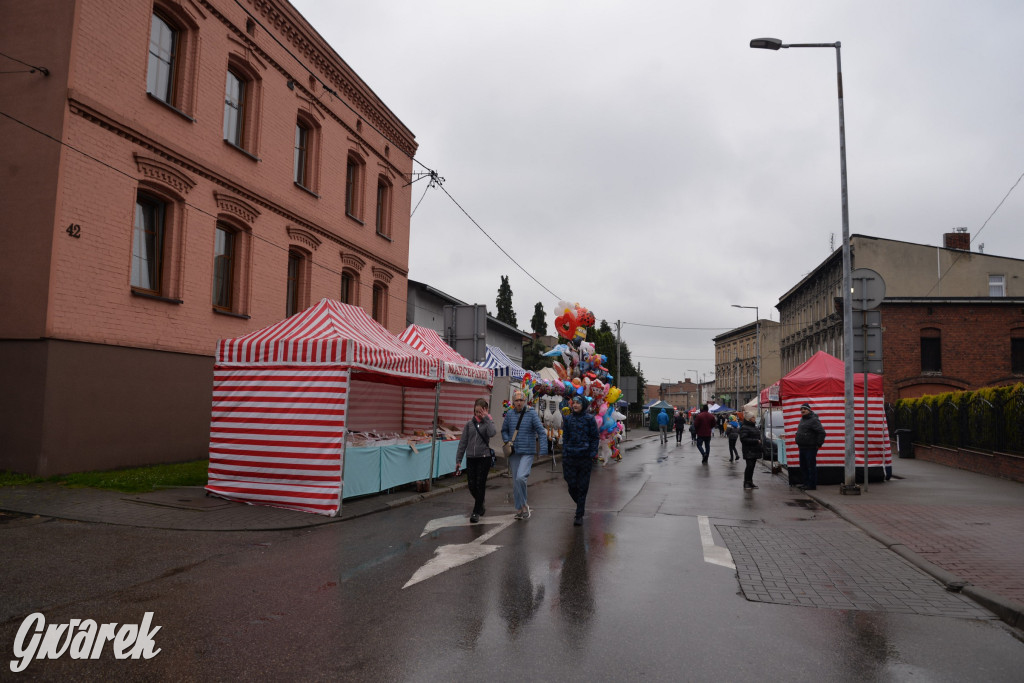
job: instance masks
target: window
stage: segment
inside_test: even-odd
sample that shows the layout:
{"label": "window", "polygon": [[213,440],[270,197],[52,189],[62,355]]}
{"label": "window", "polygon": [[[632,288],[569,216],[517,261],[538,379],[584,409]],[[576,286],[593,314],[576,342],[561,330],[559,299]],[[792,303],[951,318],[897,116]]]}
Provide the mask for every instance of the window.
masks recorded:
{"label": "window", "polygon": [[147,92],[168,104],[174,105],[175,86],[179,37],[179,32],[165,19],[155,12],[151,19],[151,30],[147,79]]}
{"label": "window", "polygon": [[131,274],[131,287],[157,295],[162,295],[162,286],[164,227],[167,213],[166,204],[160,200],[145,194],[139,194],[136,201],[133,240]]}
{"label": "window", "polygon": [[376,230],[377,234],[390,238],[391,234],[390,223],[391,185],[383,175],[378,177],[377,188],[376,223]]}
{"label": "window", "polygon": [[989,275],[989,297],[1006,297],[1005,282],[1005,275]]}
{"label": "window", "polygon": [[353,299],[355,283],[353,275],[347,271],[343,271],[341,279],[340,302],[353,305],[356,303]]}
{"label": "window", "polygon": [[349,154],[347,161],[346,174],[346,184],[345,207],[346,214],[353,218],[359,220],[362,212],[361,198],[363,183],[363,172],[364,166],[361,159],[353,154]]}
{"label": "window", "polygon": [[236,269],[236,232],[223,224],[218,224],[216,230],[214,260],[214,267],[213,306],[219,310],[228,311],[233,310]]}
{"label": "window", "polygon": [[1011,372],[1014,374],[1024,374],[1024,338],[1013,338],[1011,341]]}
{"label": "window", "polygon": [[301,120],[296,123],[295,136],[294,177],[294,182],[300,186],[307,187],[309,173],[308,162],[308,148],[310,136],[310,130]]}
{"label": "window", "polygon": [[931,328],[922,330],[921,335],[921,369],[922,373],[941,373],[941,342],[940,331],[936,329]]}
{"label": "window", "polygon": [[302,286],[302,275],[304,258],[301,254],[294,251],[289,251],[288,258],[287,287],[286,317],[289,317],[300,311],[300,294]]}
{"label": "window", "polygon": [[243,130],[245,122],[247,86],[246,81],[230,68],[227,72],[226,85],[224,119],[224,139],[239,147],[244,147]]}
{"label": "window", "polygon": [[387,290],[386,286],[380,283],[375,283],[373,288],[372,315],[373,319],[385,326],[387,322]]}

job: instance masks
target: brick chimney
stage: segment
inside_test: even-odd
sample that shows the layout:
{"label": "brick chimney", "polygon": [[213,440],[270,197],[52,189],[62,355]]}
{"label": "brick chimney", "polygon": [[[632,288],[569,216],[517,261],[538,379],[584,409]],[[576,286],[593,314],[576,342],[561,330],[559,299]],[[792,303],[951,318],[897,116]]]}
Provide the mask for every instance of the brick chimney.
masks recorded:
{"label": "brick chimney", "polygon": [[970,251],[970,234],[965,227],[957,228],[952,232],[944,234],[943,247],[951,249],[956,249],[966,251]]}

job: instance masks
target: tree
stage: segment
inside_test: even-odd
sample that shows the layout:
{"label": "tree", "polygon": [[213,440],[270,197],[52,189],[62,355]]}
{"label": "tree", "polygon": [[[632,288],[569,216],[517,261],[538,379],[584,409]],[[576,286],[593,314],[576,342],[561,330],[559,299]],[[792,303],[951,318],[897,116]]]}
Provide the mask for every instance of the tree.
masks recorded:
{"label": "tree", "polygon": [[531,329],[538,337],[547,335],[547,328],[545,311],[541,302],[536,302],[535,307],[534,314],[531,320]]}
{"label": "tree", "polygon": [[[595,344],[595,352],[607,356],[605,366],[613,377],[613,384],[620,386],[616,372],[621,372],[622,377],[636,376],[638,386],[638,402],[632,406],[637,410],[644,400],[642,393],[639,389],[645,386],[645,381],[641,372],[634,366],[628,346],[626,342],[616,343],[616,335],[607,321],[602,320],[598,328],[589,330],[587,339]],[[621,351],[621,368],[618,361],[620,349]]]}
{"label": "tree", "polygon": [[508,276],[502,275],[500,284],[496,300],[497,313],[496,318],[500,321],[517,328],[517,321],[515,312],[512,305],[512,291],[508,281]]}

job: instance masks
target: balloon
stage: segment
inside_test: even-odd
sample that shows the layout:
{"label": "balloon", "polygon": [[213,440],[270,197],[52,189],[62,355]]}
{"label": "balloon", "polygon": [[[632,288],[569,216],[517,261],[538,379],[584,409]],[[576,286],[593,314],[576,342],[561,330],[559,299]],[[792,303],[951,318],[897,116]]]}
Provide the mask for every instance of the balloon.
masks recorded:
{"label": "balloon", "polygon": [[568,375],[566,369],[564,365],[558,361],[553,361],[552,366],[560,380],[566,379]]}

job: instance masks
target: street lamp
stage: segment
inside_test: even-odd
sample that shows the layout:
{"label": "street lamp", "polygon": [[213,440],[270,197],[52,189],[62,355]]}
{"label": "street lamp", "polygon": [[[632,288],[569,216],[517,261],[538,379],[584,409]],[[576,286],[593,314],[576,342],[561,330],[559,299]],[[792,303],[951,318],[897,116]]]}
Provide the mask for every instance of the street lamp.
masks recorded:
{"label": "street lamp", "polygon": [[732,307],[750,309],[755,310],[755,339],[756,357],[755,361],[757,382],[755,388],[758,403],[757,406],[757,418],[761,416],[760,386],[761,378],[760,372],[761,368],[761,355],[760,344],[759,307],[755,306],[751,306],[737,305],[733,304]]}
{"label": "street lamp", "polygon": [[[837,71],[841,181],[842,237],[842,288],[843,310],[843,333],[845,428],[845,470],[844,483],[840,489],[841,493],[859,494],[860,490],[855,481],[854,438],[853,430],[854,420],[853,339],[852,316],[852,286],[848,204],[843,83],[841,69],[841,42],[831,43],[783,44],[781,40],[774,38],[758,38],[750,41],[750,48],[777,50],[781,48],[834,48],[836,52]],[[865,482],[868,470],[865,466]]]}

